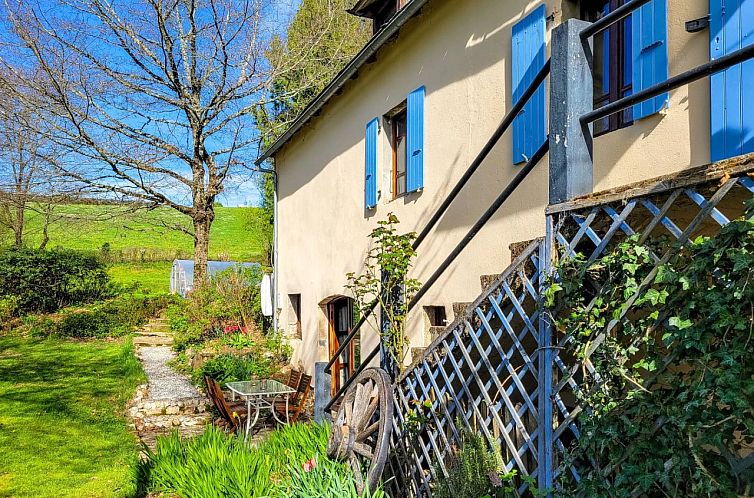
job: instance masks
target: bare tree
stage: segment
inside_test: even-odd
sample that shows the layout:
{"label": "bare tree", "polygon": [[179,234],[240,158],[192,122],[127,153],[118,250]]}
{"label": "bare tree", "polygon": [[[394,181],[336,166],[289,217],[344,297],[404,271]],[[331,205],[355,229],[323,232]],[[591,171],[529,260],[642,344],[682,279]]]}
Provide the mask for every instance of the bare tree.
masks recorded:
{"label": "bare tree", "polygon": [[[0,225],[13,233],[14,245],[21,247],[24,242],[24,232],[26,225],[26,214],[34,197],[40,192],[40,187],[45,188],[50,181],[49,175],[50,169],[42,155],[52,156],[52,151],[44,150],[47,144],[40,130],[36,112],[15,97],[6,85],[0,85],[0,158]],[[1,80],[6,83],[13,80],[7,77]]]}
{"label": "bare tree", "polygon": [[[150,206],[166,205],[191,218],[197,280],[205,279],[210,231],[215,214],[213,205],[228,179],[241,174],[257,149],[258,136],[249,120],[256,106],[264,105],[269,83],[284,70],[266,63],[264,55],[285,15],[290,15],[289,0],[19,0],[6,0],[6,12],[17,43],[3,46],[0,61],[14,77],[23,81],[21,94],[41,112],[46,138],[67,152],[54,160],[57,168],[71,178],[114,196],[130,197]],[[26,79],[18,66],[33,66],[38,77]]]}

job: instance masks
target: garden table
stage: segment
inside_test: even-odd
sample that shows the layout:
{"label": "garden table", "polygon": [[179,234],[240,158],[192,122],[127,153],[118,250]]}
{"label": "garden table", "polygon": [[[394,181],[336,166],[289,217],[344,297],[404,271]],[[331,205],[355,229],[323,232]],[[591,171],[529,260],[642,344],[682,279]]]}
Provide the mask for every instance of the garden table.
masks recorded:
{"label": "garden table", "polygon": [[[234,401],[237,395],[246,400],[248,409],[246,425],[246,436],[247,438],[251,428],[257,423],[260,411],[265,408],[269,408],[274,419],[280,423],[289,424],[288,411],[289,396],[297,391],[296,390],[278,381],[271,379],[258,380],[231,382],[226,384],[227,388],[231,391]],[[286,414],[285,421],[281,420],[277,415],[275,411],[275,400],[280,397],[285,398]],[[251,414],[253,408],[255,412],[254,421],[251,420]]]}

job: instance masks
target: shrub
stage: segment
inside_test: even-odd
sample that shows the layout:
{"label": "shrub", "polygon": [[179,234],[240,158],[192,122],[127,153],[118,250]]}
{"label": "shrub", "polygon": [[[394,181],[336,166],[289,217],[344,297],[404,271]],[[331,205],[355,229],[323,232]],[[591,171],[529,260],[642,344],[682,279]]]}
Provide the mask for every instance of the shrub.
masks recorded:
{"label": "shrub", "polygon": [[242,438],[225,434],[213,427],[209,427],[200,435],[190,439],[183,439],[176,433],[158,438],[155,451],[148,451],[146,461],[136,464],[135,473],[139,490],[142,494],[153,493],[166,493],[189,497],[214,498],[303,498],[307,497],[330,498],[385,498],[383,491],[359,495],[356,490],[352,471],[347,466],[324,458],[330,427],[313,424],[294,424],[275,431],[256,447],[248,445]]}
{"label": "shrub", "polygon": [[112,296],[113,292],[105,266],[96,256],[65,250],[43,251],[45,250],[9,248],[0,250],[0,273],[3,277],[0,281],[0,298],[14,298],[16,302],[15,314],[38,313],[49,313],[64,307],[95,301]]}
{"label": "shrub", "polygon": [[0,329],[4,328],[8,324],[10,323],[17,314],[18,308],[18,298],[15,296],[8,296],[4,297],[0,297]]}
{"label": "shrub", "polygon": [[[464,427],[461,432],[461,448],[445,462],[448,477],[437,482],[433,492],[433,498],[449,498],[514,497],[514,489],[510,484],[511,480],[515,477],[515,473],[501,475],[501,460],[497,451],[490,449],[482,436]],[[442,470],[438,467],[435,474],[443,475]]]}
{"label": "shrub", "polygon": [[199,383],[205,375],[214,379],[223,385],[229,382],[248,380],[252,378],[267,378],[271,376],[273,372],[271,359],[261,358],[250,355],[248,356],[242,356],[227,354],[223,354],[209,360],[193,373],[195,383]]}
{"label": "shrub", "polygon": [[67,309],[54,316],[39,316],[27,318],[26,323],[30,334],[38,336],[55,336],[79,338],[93,338],[118,337],[133,331],[135,327],[141,326],[161,311],[172,298],[167,296],[145,297],[137,297],[129,295],[117,297],[109,301],[84,308]]}
{"label": "shrub", "polygon": [[230,326],[245,330],[252,336],[261,337],[260,332],[268,326],[267,319],[261,315],[261,301],[259,285],[263,273],[259,267],[236,267],[224,271],[214,276],[206,283],[194,290],[188,299],[170,309],[168,315],[172,329],[175,333],[175,347],[180,351],[191,345],[198,344],[212,338],[221,336],[226,328]]}

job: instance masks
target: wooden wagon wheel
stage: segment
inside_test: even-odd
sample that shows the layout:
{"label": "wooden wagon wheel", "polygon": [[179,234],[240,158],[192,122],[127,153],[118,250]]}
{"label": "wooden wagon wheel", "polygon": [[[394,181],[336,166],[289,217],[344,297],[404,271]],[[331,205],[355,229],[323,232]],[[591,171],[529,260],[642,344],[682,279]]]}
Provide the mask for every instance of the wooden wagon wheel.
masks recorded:
{"label": "wooden wagon wheel", "polygon": [[388,456],[393,417],[393,397],[390,379],[384,370],[377,368],[368,368],[362,372],[344,396],[333,425],[327,452],[329,457],[349,463],[354,472],[358,491],[363,493],[365,482],[362,472],[366,468],[366,484],[372,492],[378,485]]}

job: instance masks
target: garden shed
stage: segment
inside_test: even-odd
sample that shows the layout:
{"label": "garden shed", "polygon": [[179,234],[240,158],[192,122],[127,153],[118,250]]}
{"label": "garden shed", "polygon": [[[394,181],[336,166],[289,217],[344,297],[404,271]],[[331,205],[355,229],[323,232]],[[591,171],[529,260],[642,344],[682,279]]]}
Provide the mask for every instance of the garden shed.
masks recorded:
{"label": "garden shed", "polygon": [[[173,294],[178,294],[184,297],[193,290],[194,278],[194,260],[174,260],[171,271],[170,282],[170,292]],[[208,273],[210,277],[225,270],[238,266],[250,268],[262,266],[258,263],[225,261],[208,261]]]}

